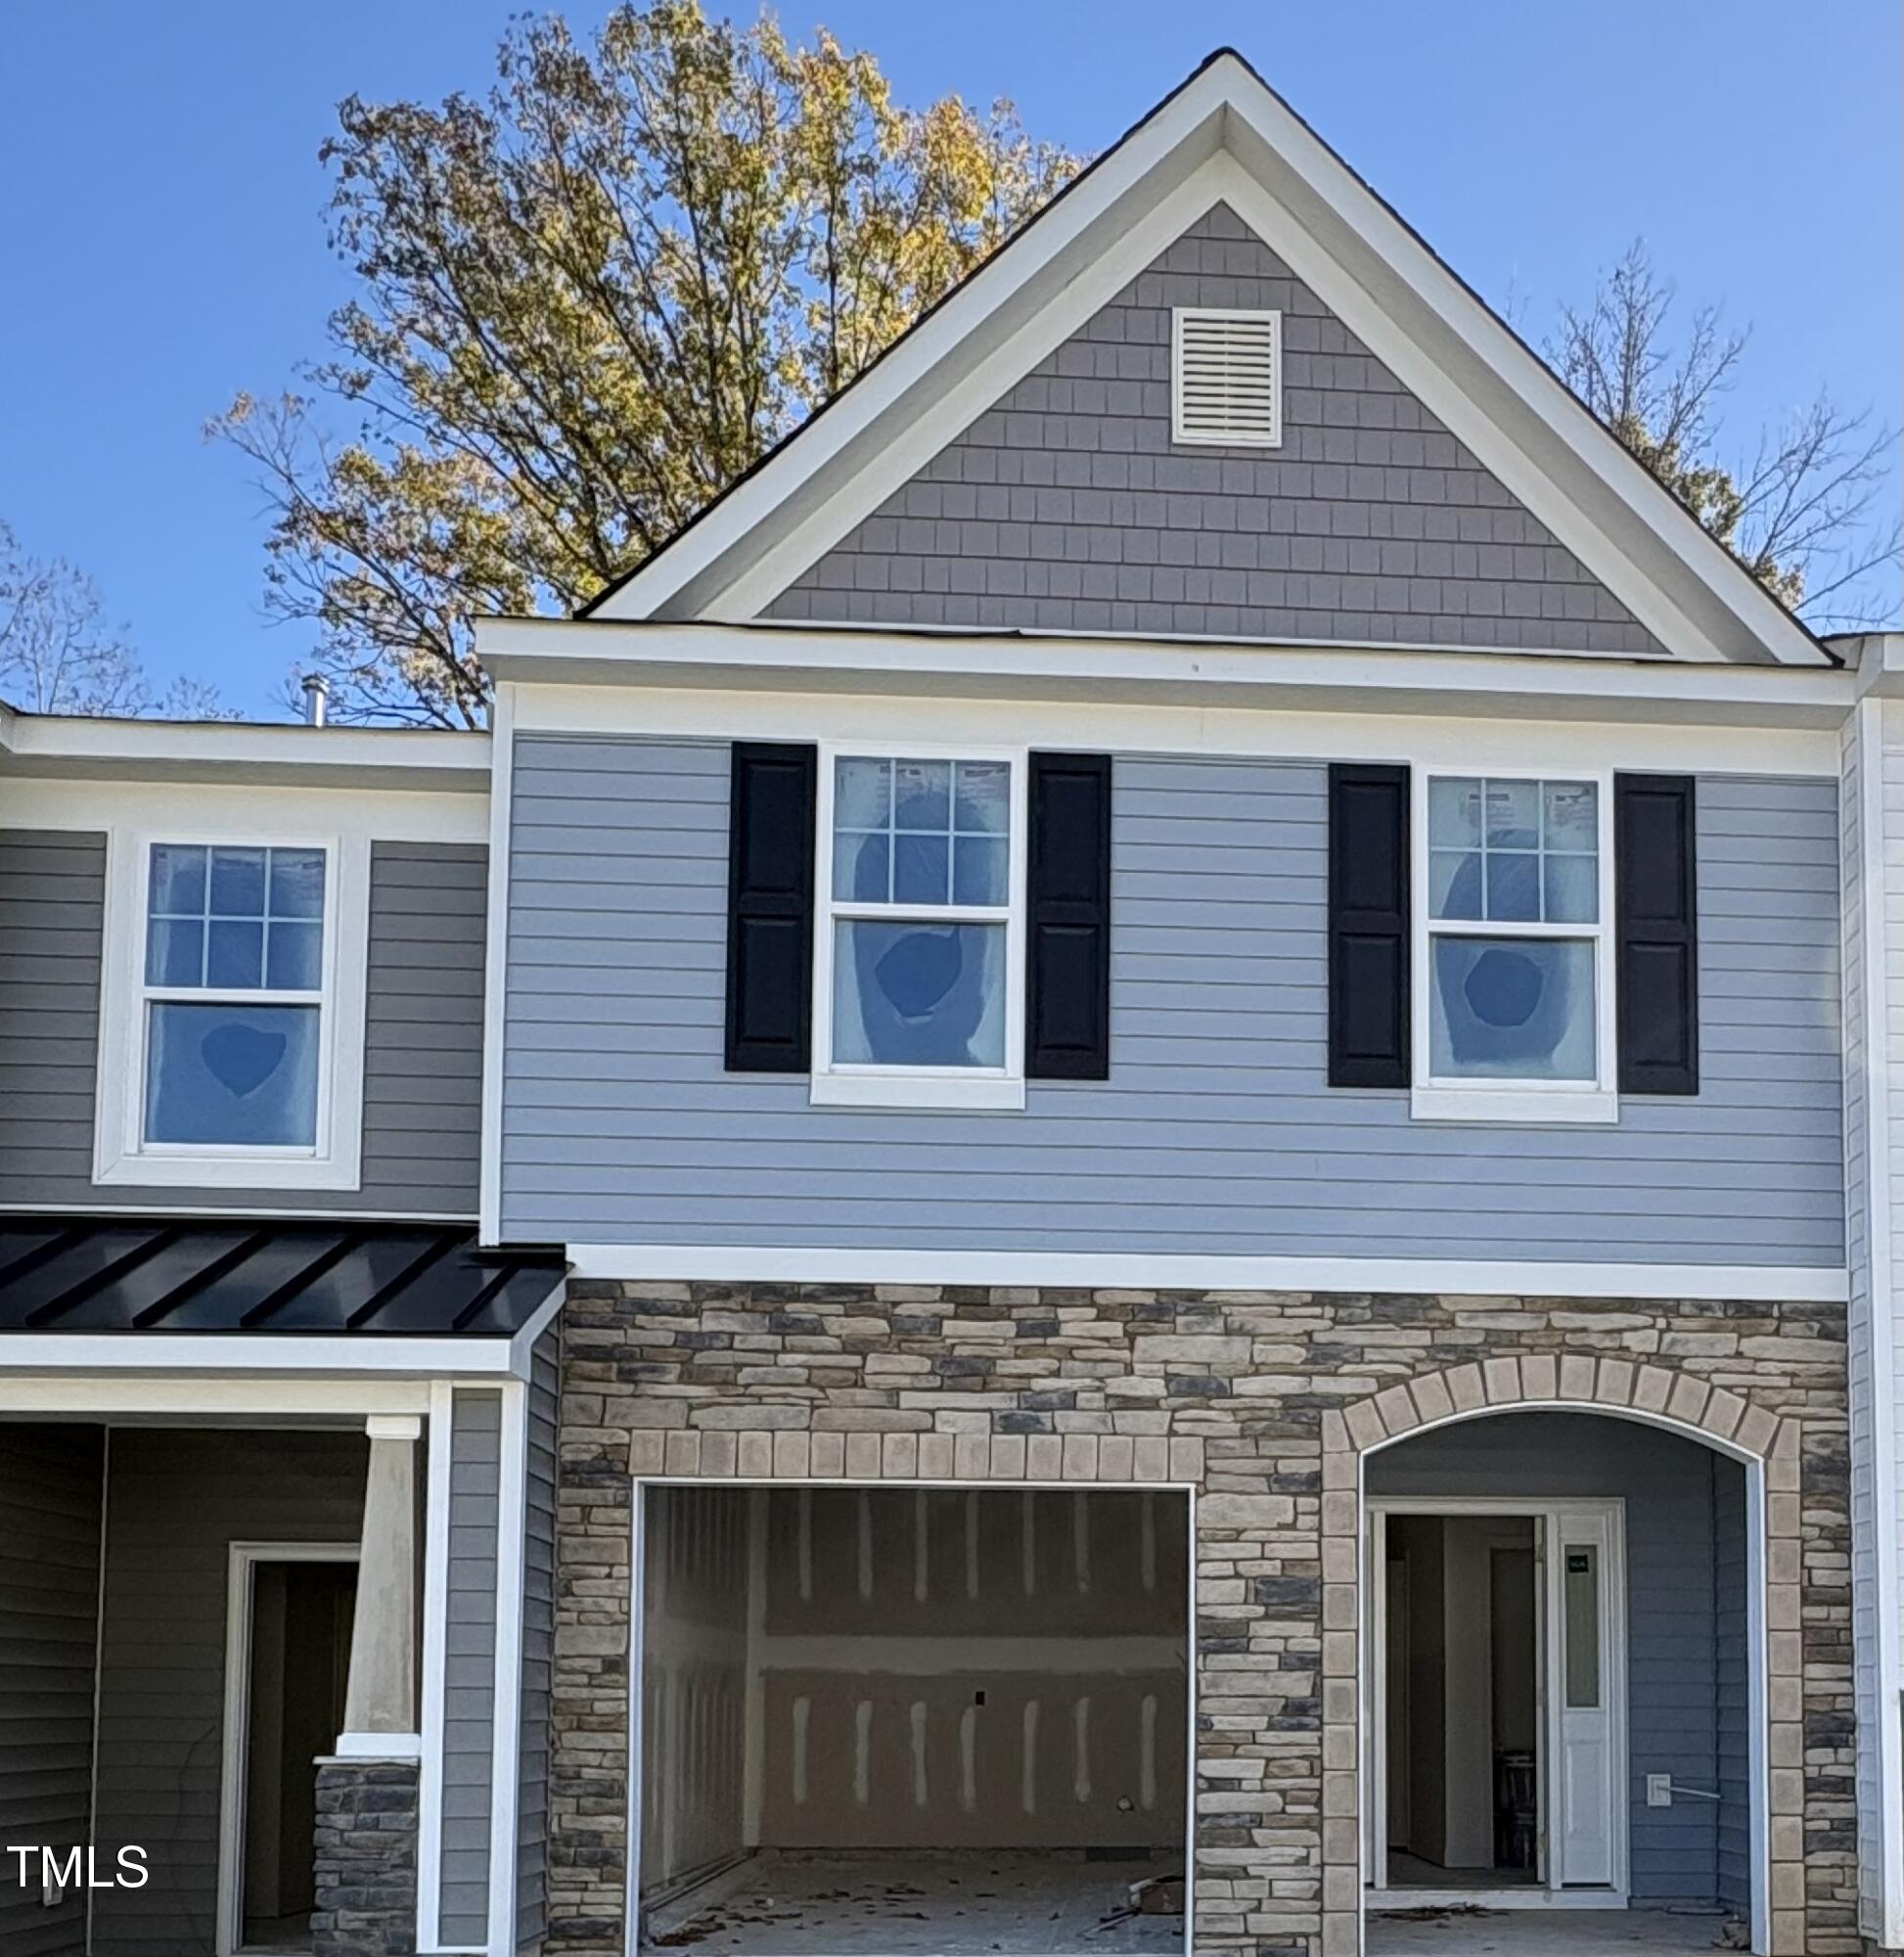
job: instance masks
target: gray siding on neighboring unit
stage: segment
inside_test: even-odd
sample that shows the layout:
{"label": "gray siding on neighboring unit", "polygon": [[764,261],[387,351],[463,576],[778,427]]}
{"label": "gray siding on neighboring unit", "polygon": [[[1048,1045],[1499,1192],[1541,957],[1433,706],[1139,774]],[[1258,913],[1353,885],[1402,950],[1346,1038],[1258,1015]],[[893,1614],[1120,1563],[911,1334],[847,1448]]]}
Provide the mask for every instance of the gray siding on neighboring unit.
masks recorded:
{"label": "gray siding on neighboring unit", "polygon": [[373,847],[367,979],[362,1184],[355,1192],[302,1192],[93,1186],[92,1170],[106,873],[106,838],[77,833],[0,831],[0,1206],[340,1211],[473,1215],[477,1202],[487,849],[476,845],[379,842]]}
{"label": "gray siding on neighboring unit", "polygon": [[[69,1849],[92,1839],[91,1771],[104,1430],[96,1428],[13,1424],[0,1427],[0,1842]],[[17,1859],[9,1853],[0,1867],[0,1949],[9,1957],[80,1957],[85,1948],[86,1891],[74,1886],[51,1908],[43,1903],[36,1875],[23,1888]]]}
{"label": "gray siding on neighboring unit", "polygon": [[724,1073],[722,1065],[728,751],[721,744],[535,736],[519,740],[515,782],[503,1162],[504,1235],[514,1240],[1189,1253],[1425,1256],[1833,1266],[1843,1259],[1835,790],[1831,781],[1713,777],[1700,781],[1701,1093],[1694,1099],[1627,1099],[1616,1125],[1584,1129],[1414,1123],[1406,1093],[1327,1088],[1325,770],[1309,763],[1118,756],[1115,770],[1111,1078],[1104,1083],[1031,1082],[1021,1115],[814,1109],[804,1078]]}
{"label": "gray siding on neighboring unit", "polygon": [[[1748,1827],[1747,1810],[1719,1777],[1724,1749],[1743,1741],[1743,1727],[1734,1732],[1718,1653],[1726,1642],[1745,1642],[1744,1585],[1721,1606],[1716,1579],[1721,1559],[1743,1565],[1744,1471],[1739,1464],[1680,1435],[1602,1417],[1546,1412],[1505,1415],[1458,1424],[1379,1453],[1368,1464],[1370,1495],[1449,1496],[1622,1496],[1625,1506],[1628,1640],[1628,1785],[1631,1889],[1635,1900],[1716,1900],[1728,1893],[1720,1843]],[[1735,1798],[1719,1803],[1685,1798],[1664,1808],[1646,1805],[1646,1775],[1661,1771],[1683,1788],[1728,1791]]]}
{"label": "gray siding on neighboring unit", "polygon": [[548,1799],[551,1750],[557,1513],[558,1416],[560,1389],[560,1317],[538,1338],[532,1352],[527,1404],[524,1585],[521,1666],[518,1854],[518,1946],[522,1952],[537,1949],[546,1931]]}
{"label": "gray siding on neighboring unit", "polygon": [[94,1900],[94,1957],[204,1957],[213,1949],[230,1544],[235,1541],[322,1541],[353,1546],[360,1538],[367,1444],[362,1433],[118,1430],[112,1436],[106,1530],[104,1631],[100,1685],[96,1842],[107,1859],[128,1843],[147,1847],[152,1880],[140,1890],[97,1890]]}
{"label": "gray siding on neighboring unit", "polygon": [[[1662,652],[1657,641],[1325,306],[1227,205],[1219,205],[766,608],[771,618],[1570,650],[1623,654]],[[1171,309],[1176,306],[1280,308],[1284,318],[1284,432],[1280,448],[1172,445],[1170,401]]]}
{"label": "gray siding on neighboring unit", "polygon": [[94,1200],[91,1183],[107,847],[103,834],[0,830],[0,1204]]}
{"label": "gray siding on neighboring unit", "polygon": [[363,1206],[447,1214],[475,1213],[479,1176],[487,853],[484,845],[380,842],[373,845],[365,1051]]}
{"label": "gray siding on neighboring unit", "polygon": [[452,1947],[485,1943],[488,1935],[491,1811],[492,1807],[500,1479],[501,1394],[479,1389],[455,1394],[451,1445],[444,1718],[440,1941]]}

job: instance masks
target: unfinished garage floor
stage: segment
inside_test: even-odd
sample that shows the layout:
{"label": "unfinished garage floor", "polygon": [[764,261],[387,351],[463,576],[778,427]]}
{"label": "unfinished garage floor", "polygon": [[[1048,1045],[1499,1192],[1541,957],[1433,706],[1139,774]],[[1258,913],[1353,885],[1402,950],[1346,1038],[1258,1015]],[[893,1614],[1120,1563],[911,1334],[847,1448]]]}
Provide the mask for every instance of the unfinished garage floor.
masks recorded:
{"label": "unfinished garage floor", "polygon": [[1371,1910],[1366,1921],[1365,1947],[1369,1957],[1613,1957],[1614,1952],[1641,1951],[1652,1957],[1704,1957],[1720,1944],[1724,1917],[1655,1910],[1530,1910],[1453,1911],[1427,1918],[1419,1913],[1386,1915]]}
{"label": "unfinished garage floor", "polygon": [[1007,1951],[1046,1957],[1177,1957],[1185,1945],[1183,1915],[1127,1914],[1130,1885],[1170,1871],[1155,1859],[1071,1858],[1017,1852],[967,1851],[932,1855],[910,1852],[858,1855],[780,1853],[759,1856],[743,1871],[651,1917],[645,1943],[651,1949],[695,1949],[721,1957],[965,1957]]}
{"label": "unfinished garage floor", "polygon": [[702,1948],[711,1957],[1162,1957],[1184,1946],[1181,1889],[1171,1916],[1132,1911],[1133,1882],[1182,1877],[1188,1793],[1188,1503],[1166,1491],[736,1485],[648,1488],[642,1545],[641,1893],[643,1941],[651,1948]]}

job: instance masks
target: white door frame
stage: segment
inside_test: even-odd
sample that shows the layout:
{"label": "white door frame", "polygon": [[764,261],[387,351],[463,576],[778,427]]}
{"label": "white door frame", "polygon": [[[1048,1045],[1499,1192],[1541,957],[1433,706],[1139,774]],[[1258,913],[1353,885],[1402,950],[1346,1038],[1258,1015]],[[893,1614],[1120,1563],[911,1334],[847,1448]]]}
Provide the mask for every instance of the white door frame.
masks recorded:
{"label": "white door frame", "polygon": [[[1362,1552],[1368,1573],[1361,1673],[1367,1798],[1364,1805],[1365,1889],[1383,1906],[1406,1907],[1420,1902],[1473,1903],[1492,1908],[1625,1908],[1628,1904],[1629,1825],[1627,1772],[1626,1563],[1623,1497],[1365,1496]],[[1385,1525],[1390,1514],[1533,1518],[1541,1523],[1542,1574],[1541,1733],[1541,1880],[1534,1885],[1415,1890],[1391,1889],[1387,1883],[1387,1810]],[[1563,1680],[1557,1675],[1561,1633],[1557,1547],[1569,1521],[1605,1530],[1602,1605],[1602,1677],[1609,1714],[1611,1884],[1570,1889],[1554,1882],[1557,1837],[1554,1789],[1562,1743]]]}
{"label": "white door frame", "polygon": [[351,1541],[305,1541],[296,1542],[232,1541],[228,1546],[227,1615],[221,1748],[215,1957],[243,1957],[243,1881],[248,1757],[250,1714],[249,1686],[255,1570],[260,1563],[324,1563],[357,1565],[361,1546]]}

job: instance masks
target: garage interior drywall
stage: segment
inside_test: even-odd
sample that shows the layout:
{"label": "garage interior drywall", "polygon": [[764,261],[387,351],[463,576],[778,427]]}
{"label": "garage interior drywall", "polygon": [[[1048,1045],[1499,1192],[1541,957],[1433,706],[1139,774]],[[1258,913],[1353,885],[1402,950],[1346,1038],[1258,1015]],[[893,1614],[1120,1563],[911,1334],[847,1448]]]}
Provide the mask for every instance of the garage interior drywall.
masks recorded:
{"label": "garage interior drywall", "polygon": [[761,1851],[788,1861],[848,1857],[890,1873],[924,1857],[1054,1855],[1075,1861],[1081,1902],[1123,1895],[1129,1871],[1181,1874],[1186,1822],[1188,1681],[1188,1499],[1181,1491],[657,1485],[645,1489],[642,1561],[641,1892],[645,1906],[660,1903]]}

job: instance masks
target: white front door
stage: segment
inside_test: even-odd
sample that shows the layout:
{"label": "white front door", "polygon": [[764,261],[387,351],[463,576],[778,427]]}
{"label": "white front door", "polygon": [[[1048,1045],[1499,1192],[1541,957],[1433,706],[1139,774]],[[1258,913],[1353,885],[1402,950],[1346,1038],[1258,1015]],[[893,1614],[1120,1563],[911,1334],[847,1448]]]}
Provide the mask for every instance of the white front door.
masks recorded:
{"label": "white front door", "polygon": [[1618,1621],[1617,1515],[1607,1508],[1558,1510],[1548,1525],[1548,1681],[1555,1771],[1549,1882],[1556,1888],[1609,1887],[1618,1879],[1615,1834],[1618,1784],[1622,1771],[1617,1697],[1623,1690],[1623,1625]]}

